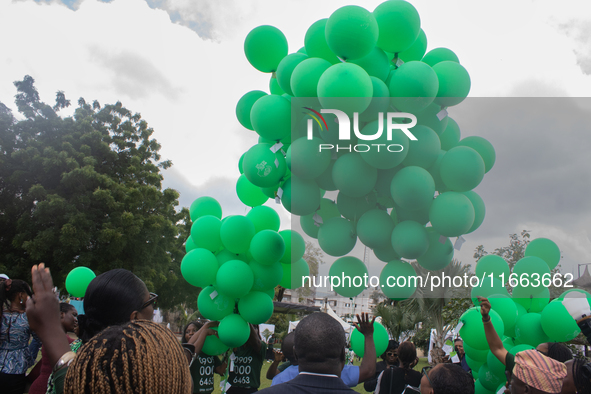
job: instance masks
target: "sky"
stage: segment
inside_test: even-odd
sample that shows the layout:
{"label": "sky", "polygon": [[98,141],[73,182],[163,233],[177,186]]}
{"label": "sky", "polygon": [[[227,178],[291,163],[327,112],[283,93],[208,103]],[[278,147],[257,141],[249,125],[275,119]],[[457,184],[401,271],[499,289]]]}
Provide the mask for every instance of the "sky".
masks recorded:
{"label": "sky", "polygon": [[[0,100],[15,111],[13,82],[31,75],[43,101],[53,104],[56,91],[63,91],[73,104],[80,97],[105,104],[121,101],[130,111],[139,112],[155,131],[153,135],[161,144],[162,159],[173,161],[173,167],[164,173],[164,186],[179,190],[181,206],[189,206],[194,199],[207,194],[219,200],[226,214],[245,214],[248,210],[235,195],[239,156],[257,142],[257,134],[241,127],[235,116],[235,104],[248,90],[268,90],[269,75],[257,71],[247,62],[243,50],[244,37],[257,25],[274,25],[288,38],[290,54],[302,47],[306,29],[318,19],[325,18],[342,5],[357,4],[371,11],[382,1],[300,0],[114,0],[106,2],[95,0],[0,0],[0,35],[2,39],[0,58]],[[438,47],[451,48],[471,75],[470,98],[448,112],[459,124],[463,136],[478,135],[488,139],[496,149],[497,163],[475,190],[483,198],[488,212],[480,229],[463,237],[467,240],[454,257],[467,264],[474,264],[473,251],[479,244],[489,251],[508,244],[509,234],[529,230],[533,238],[548,237],[561,247],[563,272],[577,272],[577,264],[591,263],[591,159],[591,128],[587,119],[591,107],[591,6],[586,0],[570,1],[499,0],[494,2],[413,0],[428,40],[428,50]],[[279,211],[284,229],[291,226],[289,214],[273,202],[266,203]],[[370,271],[380,271],[383,264],[372,257]],[[72,107],[62,112],[65,117],[73,112]]]}

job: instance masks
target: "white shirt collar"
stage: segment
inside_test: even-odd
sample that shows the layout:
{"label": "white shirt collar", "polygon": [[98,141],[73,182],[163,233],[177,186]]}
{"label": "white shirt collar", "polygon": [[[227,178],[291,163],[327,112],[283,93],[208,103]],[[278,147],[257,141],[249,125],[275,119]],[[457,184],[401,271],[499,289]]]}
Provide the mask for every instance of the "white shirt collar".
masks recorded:
{"label": "white shirt collar", "polygon": [[338,378],[338,376],[333,374],[324,374],[308,372],[299,372],[299,374],[303,374],[317,376],[334,377]]}

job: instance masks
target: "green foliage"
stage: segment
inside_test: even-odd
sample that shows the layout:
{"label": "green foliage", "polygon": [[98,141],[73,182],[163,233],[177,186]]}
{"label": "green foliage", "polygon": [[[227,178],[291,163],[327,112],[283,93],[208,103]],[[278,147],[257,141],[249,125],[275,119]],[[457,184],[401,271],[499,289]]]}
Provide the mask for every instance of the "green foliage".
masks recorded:
{"label": "green foliage", "polygon": [[26,76],[23,81],[15,82],[17,88],[16,105],[25,120],[17,120],[6,106],[0,103],[0,251],[0,263],[11,277],[28,279],[31,265],[43,262],[51,268],[56,285],[63,287],[66,274],[76,266],[87,266],[98,274],[116,267],[129,269],[145,281],[149,289],[158,293],[164,307],[177,304],[189,297],[196,306],[197,290],[185,283],[180,274],[180,262],[184,254],[183,241],[187,238],[190,226],[189,212],[185,209],[177,211],[179,193],[171,189],[162,190],[162,170],[171,166],[170,161],[162,161],[159,154],[160,145],[151,136],[153,131],[139,114],[133,114],[119,103],[102,107],[95,101],[92,106],[80,99],[73,117],[61,118],[56,111],[71,105],[62,92],[57,93],[54,108],[41,102],[32,77]]}
{"label": "green foliage", "polygon": [[267,322],[267,324],[271,324],[275,325],[275,337],[279,338],[283,338],[287,333],[289,327],[290,315],[285,314],[281,313],[274,313],[271,317]]}
{"label": "green foliage", "polygon": [[416,326],[422,319],[421,315],[414,312],[408,308],[406,304],[399,302],[394,302],[393,304],[381,303],[377,304],[374,310],[374,314],[381,317],[381,323],[386,329],[392,338],[397,339],[403,336],[407,336],[414,330]]}

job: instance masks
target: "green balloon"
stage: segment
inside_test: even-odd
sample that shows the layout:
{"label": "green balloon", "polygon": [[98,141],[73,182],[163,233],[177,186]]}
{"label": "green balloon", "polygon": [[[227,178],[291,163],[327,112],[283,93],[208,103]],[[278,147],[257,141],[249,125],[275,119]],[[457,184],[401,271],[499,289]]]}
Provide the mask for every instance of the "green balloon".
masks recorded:
{"label": "green balloon", "polygon": [[327,60],[315,57],[311,57],[300,62],[294,69],[291,75],[290,82],[290,86],[295,97],[318,97],[318,84],[320,79],[323,74],[332,64]]}
{"label": "green balloon", "polygon": [[426,53],[422,59],[422,61],[432,67],[438,63],[445,61],[450,61],[454,62],[459,63],[459,60],[457,56],[454,52],[447,48],[439,47],[441,48],[436,48]]}
{"label": "green balloon", "polygon": [[352,60],[362,58],[370,53],[375,46],[378,39],[379,30],[377,22],[372,13],[361,7],[357,6],[349,5],[340,8],[333,12],[326,22],[325,29],[325,35],[327,44],[331,51],[344,60]]}
{"label": "green balloon", "polygon": [[288,289],[296,289],[303,286],[309,279],[304,277],[309,277],[310,271],[308,264],[304,259],[301,259],[296,261],[291,264],[282,264],[283,272],[283,276],[281,280],[280,285]]}
{"label": "green balloon", "polygon": [[462,192],[461,194],[465,195],[471,202],[475,212],[475,216],[474,221],[471,227],[466,233],[470,233],[476,230],[482,223],[486,214],[486,210],[483,199],[474,191],[468,191],[466,192]]}
{"label": "green balloon", "polygon": [[255,228],[255,232],[257,233],[263,230],[269,230],[278,231],[280,227],[280,218],[277,212],[273,209],[269,207],[265,206],[258,206],[251,209],[246,215],[247,218],[251,220]]}
{"label": "green balloon", "polygon": [[199,248],[204,248],[212,252],[216,252],[222,248],[222,242],[220,237],[221,221],[219,218],[211,215],[206,215],[197,219],[193,224],[191,228],[191,237],[194,244]]}
{"label": "green balloon", "polygon": [[212,320],[221,320],[226,316],[232,313],[235,307],[234,299],[218,292],[216,287],[212,286],[208,286],[202,290],[199,294],[197,302],[199,311],[203,317]]}
{"label": "green balloon", "polygon": [[219,324],[218,329],[219,338],[222,343],[231,348],[239,347],[245,344],[250,335],[250,326],[239,314],[232,314],[225,317]]}
{"label": "green balloon", "polygon": [[541,321],[541,315],[538,313],[528,313],[518,318],[515,329],[516,339],[525,344],[535,347],[542,343],[549,342],[550,338],[545,333],[542,328]]}
{"label": "green balloon", "polygon": [[479,381],[485,389],[493,391],[506,379],[503,373],[499,376],[492,372],[488,364],[485,362],[479,370]]}
{"label": "green balloon", "polygon": [[244,45],[244,51],[248,60],[253,67],[262,72],[267,73],[276,71],[280,61],[288,54],[288,46],[287,39],[281,31],[273,26],[264,25],[257,27],[250,31],[245,40]]}
{"label": "green balloon", "polygon": [[377,22],[379,29],[379,37],[376,45],[388,52],[396,53],[404,51],[410,48],[417,39],[420,31],[420,17],[418,12],[413,5],[404,1],[386,1],[377,6],[373,13]]}
{"label": "green balloon", "polygon": [[207,196],[203,196],[198,198],[194,200],[190,207],[190,212],[191,220],[194,222],[199,218],[206,215],[211,215],[221,219],[222,215],[222,210],[221,206],[218,201],[211,197]]}
{"label": "green balloon", "polygon": [[394,249],[401,257],[408,259],[415,259],[425,254],[429,247],[429,238],[426,228],[422,225],[414,221],[404,221],[397,224],[392,233],[391,238],[391,242]]}
{"label": "green balloon", "polygon": [[417,259],[417,262],[424,268],[431,270],[439,270],[445,268],[451,261],[453,257],[453,246],[448,237],[443,243],[441,240],[442,235],[438,233],[431,227],[426,229],[429,237],[429,247],[426,253]]}
{"label": "green balloon", "polygon": [[[490,276],[480,281],[477,286],[472,287],[471,292],[471,297],[473,304],[479,307],[480,303],[476,297],[482,297],[489,298],[493,296],[504,296],[509,297],[508,292],[504,285],[500,280],[495,277],[494,276],[491,280]],[[516,310],[515,308],[515,313],[517,313]]]}
{"label": "green balloon", "polygon": [[252,184],[261,188],[271,187],[277,184],[285,175],[287,166],[285,159],[281,153],[271,151],[272,145],[264,143],[260,143],[251,147],[245,154],[243,164],[244,174]]}
{"label": "green balloon", "polygon": [[395,203],[408,210],[414,211],[427,208],[433,202],[433,198],[435,191],[435,184],[432,177],[426,169],[416,166],[408,166],[397,172],[391,183],[391,195]]}
{"label": "green balloon", "polygon": [[[481,350],[488,350],[489,348],[486,338],[483,325],[482,318],[479,307],[469,309],[460,317],[460,321],[464,323],[464,324],[460,330],[460,335],[464,341],[464,346],[467,344],[472,347]],[[503,335],[504,329],[504,324],[499,314],[492,309],[489,314],[490,315],[493,326],[499,335]]]}
{"label": "green balloon", "polygon": [[412,211],[401,207],[396,203],[394,207],[390,213],[395,223],[399,223],[406,220],[410,220],[415,221],[420,224],[425,225],[429,222],[429,211],[432,201],[425,207],[427,208]]}
{"label": "green balloon", "polygon": [[416,271],[410,263],[402,261],[398,259],[393,259],[385,265],[380,274],[381,291],[389,298],[395,300],[402,300],[410,298],[415,293],[417,285],[416,280],[412,279],[412,278],[416,277]]}
{"label": "green balloon", "polygon": [[302,216],[310,214],[316,211],[320,204],[320,190],[317,184],[312,180],[304,180],[294,175],[287,179],[282,187],[283,193],[281,199],[283,205],[291,214]]}
{"label": "green balloon", "polygon": [[498,392],[496,391],[492,391],[485,388],[480,381],[478,373],[480,372],[473,370],[472,368],[472,373],[473,377],[475,380],[474,384],[475,388],[474,394],[495,394]]}
{"label": "green balloon", "polygon": [[218,269],[218,261],[213,253],[207,249],[197,248],[191,251],[184,256],[181,262],[181,272],[186,281],[190,283],[191,285],[202,288],[214,283]]}
{"label": "green balloon", "polygon": [[[363,279],[365,274],[366,278],[368,273],[367,268],[363,262],[357,258],[352,256],[346,256],[338,259],[333,262],[329,270],[329,275],[331,278],[331,288],[338,294],[345,297],[355,297],[361,293],[366,287]],[[340,281],[337,283],[337,279]]]}
{"label": "green balloon", "polygon": [[[378,149],[374,145],[368,150],[360,153],[361,158],[370,165],[378,169],[391,169],[399,165],[406,157],[408,153],[409,143],[408,137],[399,129],[394,129],[390,139],[386,132],[382,132],[380,136],[376,139],[371,141],[371,144],[384,144]],[[384,128],[383,123],[379,120],[375,120],[364,126],[361,133],[367,135],[375,135],[379,128]]]}
{"label": "green balloon", "polygon": [[277,81],[282,90],[287,93],[293,96],[294,94],[291,87],[291,77],[294,70],[297,65],[309,58],[305,54],[299,53],[292,53],[283,58],[279,64],[276,73],[277,77]]}
{"label": "green balloon", "polygon": [[357,223],[356,230],[360,241],[369,248],[383,247],[391,242],[391,235],[394,228],[394,223],[392,219],[386,211],[381,209],[372,209],[363,214]]}
{"label": "green balloon", "polygon": [[264,323],[272,316],[274,307],[272,299],[265,293],[257,291],[251,291],[250,293],[240,299],[238,303],[238,310],[243,319],[247,322],[256,325]]}
{"label": "green balloon", "polygon": [[310,140],[305,137],[301,137],[292,143],[287,152],[288,165],[292,173],[302,179],[313,179],[318,177],[327,169],[331,162],[331,154],[329,150],[321,150],[319,146],[325,142],[318,138],[314,137]]}
{"label": "green balloon", "polygon": [[560,259],[560,251],[558,247],[552,240],[545,238],[538,238],[531,241],[527,246],[525,252],[525,256],[533,256],[538,257],[545,261],[550,269],[554,269],[558,263]]}
{"label": "green balloon", "polygon": [[320,224],[317,225],[314,219],[314,213],[308,215],[300,216],[300,225],[304,233],[310,237],[316,239],[318,238],[318,233]]}
{"label": "green balloon", "polygon": [[234,254],[246,253],[250,247],[251,241],[255,234],[255,227],[251,220],[244,216],[239,215],[235,215],[226,218],[222,224],[219,233],[224,247]]}
{"label": "green balloon", "polygon": [[416,166],[424,168],[428,168],[434,164],[438,157],[441,149],[439,137],[434,130],[429,127],[421,125],[417,125],[410,130],[417,140],[409,140],[409,147],[407,155],[403,162],[403,165],[408,166]]}
{"label": "green balloon", "polygon": [[[374,76],[370,76],[373,92],[370,104],[364,112],[359,115],[360,126],[364,123],[382,119],[384,113],[387,113],[390,109],[390,94],[387,85],[380,79]],[[364,125],[360,132],[364,134],[368,132],[372,134],[376,134],[377,128],[371,130],[366,130]],[[385,144],[390,146],[390,140]],[[385,145],[383,149],[387,149]],[[398,131],[396,128],[394,131]],[[389,165],[388,168],[392,168]],[[376,143],[374,139],[374,143]]]}
{"label": "green balloon", "polygon": [[[550,277],[550,269],[545,262],[545,261],[538,257],[534,256],[527,256],[520,259],[515,265],[512,272],[521,277],[524,273],[530,276],[536,273],[540,275],[540,282],[545,274],[548,277]],[[537,287],[543,287],[540,283]]]}
{"label": "green balloon", "polygon": [[412,61],[402,64],[392,75],[389,85],[390,96],[392,97],[392,103],[399,111],[414,113],[426,109],[434,100],[438,92],[439,84],[436,74],[430,66],[420,61]]}
{"label": "green balloon", "polygon": [[[326,60],[332,64],[337,64],[339,60],[336,55],[332,52],[327,43],[326,38],[325,30],[328,19],[324,18],[317,21],[310,26],[306,32],[304,41],[305,43],[305,51],[310,58],[316,57]],[[307,97],[306,95],[301,97]]]}
{"label": "green balloon", "polygon": [[441,144],[441,149],[447,151],[452,148],[458,145],[459,141],[460,141],[461,135],[459,126],[455,120],[449,117],[448,118],[447,125],[443,132],[439,135]]}
{"label": "green balloon", "polygon": [[470,147],[478,152],[482,158],[485,165],[485,173],[489,171],[493,166],[495,162],[496,158],[496,154],[494,148],[491,143],[487,140],[479,136],[472,136],[462,139],[456,146],[465,146]]}
{"label": "green balloon", "polygon": [[576,322],[570,315],[560,300],[554,300],[547,305],[543,310],[541,314],[541,324],[544,332],[552,341],[561,342],[567,342],[575,338],[581,331]]}
{"label": "green balloon", "polygon": [[274,289],[280,283],[283,276],[283,267],[280,262],[276,262],[270,265],[263,265],[253,260],[249,264],[254,276],[254,282],[252,290],[263,291],[270,289]]}
{"label": "green balloon", "polygon": [[395,260],[399,260],[400,256],[395,252],[391,244],[389,244],[384,247],[380,248],[374,248],[373,251],[377,259],[383,262],[389,262]]}
{"label": "green balloon", "polygon": [[254,275],[248,264],[240,260],[231,260],[219,267],[216,278],[216,286],[220,293],[232,298],[239,298],[247,294],[252,289],[254,282]]}
{"label": "green balloon", "polygon": [[504,278],[505,283],[509,280],[510,270],[508,263],[501,257],[493,254],[484,256],[479,259],[476,265],[475,272],[476,276],[480,278],[493,274],[495,278],[499,278],[502,275]]}
{"label": "green balloon", "polygon": [[314,180],[320,188],[327,191],[331,191],[338,190],[332,178],[332,171],[336,160],[331,160],[331,161],[325,171]]}
{"label": "green balloon", "polygon": [[304,255],[306,247],[306,244],[303,238],[298,232],[291,230],[284,230],[279,232],[284,241],[285,245],[285,251],[284,255],[280,258],[281,263],[290,264],[294,261],[301,259]]}
{"label": "green balloon", "polygon": [[241,125],[250,130],[254,130],[252,125],[250,116],[252,107],[257,100],[262,97],[268,94],[264,92],[259,90],[255,90],[247,93],[242,96],[238,102],[236,108],[236,114],[237,118]]}
{"label": "green balloon", "polygon": [[484,176],[485,170],[484,163],[480,155],[472,148],[462,146],[458,146],[449,150],[444,156],[442,160],[440,170],[441,178],[445,185],[451,190],[459,192],[463,192],[471,190],[480,184]]}
{"label": "green balloon", "polygon": [[457,62],[451,61],[443,61],[434,65],[433,69],[437,75],[439,82],[439,89],[437,94],[437,98],[433,101],[442,106],[447,107],[454,106],[462,102],[467,96],[470,90],[471,83],[469,74],[465,68]]}
{"label": "green balloon", "polygon": [[254,130],[262,137],[268,140],[274,141],[278,141],[290,136],[291,128],[291,102],[282,96],[272,94],[261,97],[253,104],[251,112],[251,120]]}
{"label": "green balloon", "polygon": [[316,212],[322,219],[323,222],[328,220],[334,217],[340,217],[341,215],[335,202],[331,200],[326,198],[322,198],[320,204],[320,208]]}
{"label": "green balloon", "polygon": [[[202,352],[208,355],[213,356],[217,356],[222,354],[226,352],[229,348],[229,347],[222,343],[218,336],[214,335],[208,335],[205,340],[202,348]],[[216,327],[211,327],[212,330],[216,331],[219,329]]]}
{"label": "green balloon", "polygon": [[349,221],[341,217],[335,217],[323,223],[318,232],[318,241],[319,245],[324,252],[331,256],[343,256],[352,251],[357,241],[357,237],[355,234],[355,226]]}
{"label": "green balloon", "polygon": [[437,158],[433,165],[427,168],[427,170],[432,176],[435,183],[435,189],[441,193],[446,191],[447,189],[441,178],[440,172],[441,162],[446,152],[447,151],[441,150],[440,151]]}
{"label": "green balloon", "polygon": [[[477,379],[478,377],[478,371],[484,363],[484,362],[477,361],[466,355],[466,361],[468,365],[471,369],[473,375],[476,374],[475,378]],[[480,385],[480,387],[482,387],[479,382],[480,381],[476,380],[475,385]],[[464,341],[464,348],[466,343]],[[483,388],[481,388],[484,390],[487,390]],[[488,394],[488,391],[485,392]]]}
{"label": "green balloon", "polygon": [[285,242],[278,232],[271,230],[262,230],[253,236],[250,246],[250,251],[254,259],[258,262],[264,265],[270,265],[280,260],[285,252]]}
{"label": "green balloon", "polygon": [[484,350],[474,348],[464,342],[464,350],[467,356],[468,356],[475,361],[479,363],[486,363],[487,359],[487,355],[489,351],[488,349]]}
{"label": "green balloon", "polygon": [[[542,311],[547,304],[549,303],[550,295],[549,289],[544,287],[537,287],[529,286],[527,287],[517,286],[513,288],[512,297],[516,304],[519,304],[524,307],[527,312],[537,313]],[[518,278],[522,278],[519,275]]]}
{"label": "green balloon", "polygon": [[84,297],[87,288],[90,283],[96,276],[94,272],[90,268],[81,266],[73,269],[69,272],[66,278],[65,284],[67,292],[74,297]]}
{"label": "green balloon", "polygon": [[[376,354],[382,355],[387,349],[389,341],[389,335],[387,331],[384,326],[377,322],[373,322],[374,330],[374,345],[376,350]],[[352,349],[358,357],[364,357],[365,337],[357,329],[353,329],[350,340]]]}
{"label": "green balloon", "polygon": [[344,193],[339,192],[336,203],[339,211],[343,217],[354,222],[358,221],[363,214],[376,207],[376,200],[374,194],[370,194],[360,197],[351,197]]}
{"label": "green balloon", "polygon": [[349,114],[356,112],[360,113],[367,109],[371,102],[373,95],[373,87],[371,79],[367,72],[358,65],[351,63],[339,63],[330,67],[323,73],[318,82],[318,88],[317,92],[321,104],[324,108],[337,109]]}
{"label": "green balloon", "polygon": [[416,112],[415,114],[417,118],[417,125],[425,126],[431,128],[437,135],[441,135],[447,126],[448,121],[449,117],[447,115],[441,119],[438,116],[442,109],[442,107],[434,102],[422,111]]}
{"label": "green balloon", "polygon": [[216,259],[218,263],[218,268],[226,262],[232,260],[240,260],[246,262],[247,262],[247,257],[243,254],[239,254],[233,253],[229,251],[227,249],[223,249],[216,254]]}
{"label": "green balloon", "polygon": [[241,202],[248,206],[252,207],[256,207],[262,205],[267,201],[269,197],[263,193],[260,187],[253,185],[247,178],[245,174],[243,174],[237,179],[236,190],[237,195]]}
{"label": "green balloon", "polygon": [[359,153],[347,153],[337,159],[333,167],[333,171],[332,175],[334,183],[341,192],[351,197],[362,197],[368,194],[374,189],[377,179],[377,169],[371,166],[363,159]]}
{"label": "green balloon", "polygon": [[398,58],[405,62],[418,61],[422,59],[426,51],[427,47],[427,39],[426,35],[422,29],[420,29],[419,35],[413,44],[407,49],[399,53],[398,54]]}
{"label": "green balloon", "polygon": [[351,61],[351,63],[357,64],[365,70],[369,75],[377,78],[383,81],[387,78],[390,72],[390,65],[388,57],[384,51],[378,47],[374,47],[366,56]]}
{"label": "green balloon", "polygon": [[286,93],[281,88],[278,83],[277,78],[272,76],[269,83],[269,89],[271,94],[278,95],[282,95]]}
{"label": "green balloon", "polygon": [[197,247],[190,236],[189,236],[186,241],[185,244],[185,249],[186,253],[187,253],[196,248],[198,248]]}
{"label": "green balloon", "polygon": [[429,219],[434,229],[439,233],[447,237],[456,237],[467,233],[474,223],[475,215],[474,208],[468,197],[460,193],[452,192],[446,192],[439,195],[433,202],[429,211]]}

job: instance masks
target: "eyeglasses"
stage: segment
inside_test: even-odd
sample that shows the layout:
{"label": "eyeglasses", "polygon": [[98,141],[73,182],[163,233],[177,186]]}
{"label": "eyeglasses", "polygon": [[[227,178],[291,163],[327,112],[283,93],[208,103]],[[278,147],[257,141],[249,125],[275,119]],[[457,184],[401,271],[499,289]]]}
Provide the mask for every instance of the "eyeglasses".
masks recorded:
{"label": "eyeglasses", "polygon": [[158,295],[150,292],[149,294],[150,296],[149,300],[144,303],[140,308],[139,310],[142,310],[152,304],[155,306],[156,306],[158,297]]}
{"label": "eyeglasses", "polygon": [[397,357],[397,353],[391,352],[387,352],[386,355],[389,356],[393,356]]}

